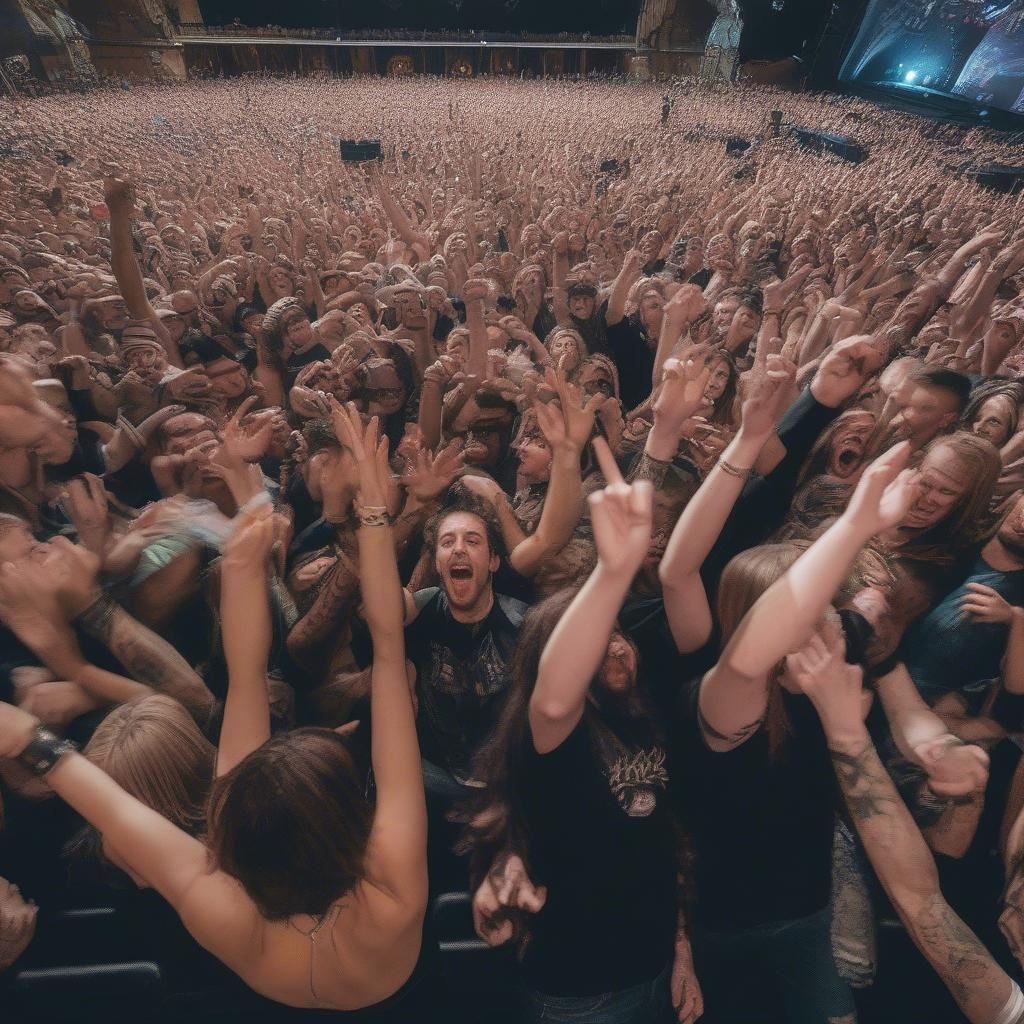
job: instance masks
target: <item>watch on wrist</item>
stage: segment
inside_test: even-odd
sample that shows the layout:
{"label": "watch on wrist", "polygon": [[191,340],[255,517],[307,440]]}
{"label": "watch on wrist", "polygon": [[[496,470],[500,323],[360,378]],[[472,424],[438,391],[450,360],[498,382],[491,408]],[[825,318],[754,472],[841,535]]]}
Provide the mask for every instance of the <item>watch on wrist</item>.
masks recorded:
{"label": "watch on wrist", "polygon": [[64,755],[77,750],[76,744],[69,740],[58,737],[43,726],[38,726],[30,742],[16,759],[21,764],[37,776],[45,776]]}

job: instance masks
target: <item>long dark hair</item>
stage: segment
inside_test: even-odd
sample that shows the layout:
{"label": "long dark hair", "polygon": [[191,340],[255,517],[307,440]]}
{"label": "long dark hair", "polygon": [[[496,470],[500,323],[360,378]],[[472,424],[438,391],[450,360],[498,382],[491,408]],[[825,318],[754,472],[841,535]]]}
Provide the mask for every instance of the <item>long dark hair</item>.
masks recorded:
{"label": "long dark hair", "polygon": [[[578,592],[576,587],[558,591],[532,607],[523,620],[511,669],[512,681],[508,698],[494,735],[476,755],[473,776],[487,787],[454,811],[451,818],[465,826],[456,849],[470,857],[471,884],[475,892],[497,857],[505,850],[519,855],[530,872],[531,839],[526,822],[523,784],[526,777],[526,757],[532,740],[528,718],[529,703],[537,680],[541,656],[557,624]],[[592,685],[583,713],[598,759],[610,766],[612,759],[624,750],[661,744],[660,730],[642,695],[633,692],[626,698],[613,697],[602,687]],[[526,914],[515,920],[514,941],[522,954],[530,936]]]}

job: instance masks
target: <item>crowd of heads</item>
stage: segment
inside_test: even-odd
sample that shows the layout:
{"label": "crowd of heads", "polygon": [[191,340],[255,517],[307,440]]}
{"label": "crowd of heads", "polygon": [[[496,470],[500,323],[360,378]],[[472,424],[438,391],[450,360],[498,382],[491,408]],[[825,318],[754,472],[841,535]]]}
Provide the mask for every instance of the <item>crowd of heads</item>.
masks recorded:
{"label": "crowd of heads", "polygon": [[[634,821],[669,802],[682,835],[677,853],[698,908],[720,837],[695,793],[718,782],[687,742],[727,752],[763,733],[773,766],[804,727],[792,704],[802,690],[821,711],[803,637],[762,670],[739,664],[765,598],[852,523],[871,526],[824,598],[867,682],[907,671],[906,699],[876,701],[871,735],[918,822],[955,821],[956,843],[925,830],[934,849],[954,857],[999,839],[963,823],[964,807],[991,806],[1003,832],[1008,900],[982,909],[1019,950],[1017,786],[992,790],[986,764],[1024,728],[1014,696],[1024,692],[1024,240],[1018,197],[985,191],[965,170],[993,160],[1015,163],[999,134],[881,111],[859,100],[746,87],[611,82],[241,78],[0,101],[0,314],[0,698],[82,745],[85,756],[131,795],[204,845],[270,922],[324,914],[365,875],[374,811],[368,749],[371,672],[358,529],[388,519],[406,602],[405,652],[436,850],[454,884],[474,888],[480,935],[551,952],[553,924],[535,930],[562,877],[537,804],[538,756],[562,745],[550,668],[603,572],[636,549],[581,711],[615,805]],[[225,774],[215,772],[220,732],[235,681],[225,603],[253,508],[269,509],[261,568],[270,616],[266,687],[272,735]],[[52,793],[0,761],[5,874],[22,861],[20,828]],[[78,820],[49,852],[63,866],[64,840],[117,881],[147,884],[124,851]],[[12,886],[0,894],[0,956],[9,967],[32,941],[36,908]],[[769,123],[776,108],[789,124],[855,136],[870,153],[860,165],[804,149]],[[727,673],[766,681],[755,730],[729,729]],[[354,434],[368,423],[381,434],[383,501],[367,501],[367,457]],[[711,670],[697,713],[701,732],[679,728],[679,692]],[[380,160],[343,162],[339,140],[380,139]],[[938,732],[903,743],[906,701]],[[903,504],[893,517],[875,479],[888,470]],[[842,802],[833,791],[821,810],[830,837]],[[720,485],[743,477],[747,489],[723,500]],[[529,983],[551,994],[535,960]],[[697,1013],[676,990],[680,1020]],[[38,903],[46,894],[12,877]]]}

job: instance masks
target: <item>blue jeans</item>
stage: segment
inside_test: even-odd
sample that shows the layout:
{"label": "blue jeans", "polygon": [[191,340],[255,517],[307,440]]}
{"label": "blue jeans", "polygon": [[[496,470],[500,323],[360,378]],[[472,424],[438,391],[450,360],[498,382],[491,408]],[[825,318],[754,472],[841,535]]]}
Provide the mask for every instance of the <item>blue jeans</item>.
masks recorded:
{"label": "blue jeans", "polygon": [[673,1020],[669,983],[671,967],[669,964],[656,979],[620,991],[588,996],[553,996],[533,991],[527,992],[527,1009],[526,1020],[531,1024],[663,1024]]}
{"label": "blue jeans", "polygon": [[837,971],[831,943],[831,907],[805,918],[770,923],[750,928],[716,932],[694,927],[691,939],[697,977],[701,985],[706,1010],[701,1024],[735,1024],[778,1019],[774,1004],[781,1003],[785,1024],[827,1024],[828,1019],[853,1015],[856,1011],[852,993]]}

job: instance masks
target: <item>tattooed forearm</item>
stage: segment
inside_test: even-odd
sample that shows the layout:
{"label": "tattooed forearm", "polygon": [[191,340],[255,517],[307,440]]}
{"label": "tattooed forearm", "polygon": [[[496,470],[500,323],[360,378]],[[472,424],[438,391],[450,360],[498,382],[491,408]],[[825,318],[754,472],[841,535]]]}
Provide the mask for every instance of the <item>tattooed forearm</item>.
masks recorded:
{"label": "tattooed forearm", "polygon": [[756,720],[728,734],[720,732],[710,724],[698,706],[697,713],[700,726],[706,736],[719,742],[735,746],[740,744],[748,739],[760,729],[765,719],[763,715]]}
{"label": "tattooed forearm", "polygon": [[871,818],[885,815],[889,807],[898,796],[887,773],[881,765],[869,740],[860,751],[850,750],[843,751],[832,749],[831,754],[837,777],[855,823]]}
{"label": "tattooed forearm", "polygon": [[955,915],[942,896],[935,864],[919,830],[879,758],[866,732],[859,738],[841,742],[830,736],[830,746],[836,774],[867,854],[899,914],[915,942],[942,979],[970,1021],[994,1020],[1010,996],[1012,983],[970,929]]}
{"label": "tattooed forearm", "polygon": [[636,461],[629,475],[630,483],[640,480],[650,480],[656,489],[663,488],[668,469],[671,465],[670,461],[657,459],[649,455],[644,451]]}
{"label": "tattooed forearm", "polygon": [[412,537],[426,520],[432,506],[408,497],[402,510],[393,525],[393,535],[397,554],[401,555],[404,551]]}
{"label": "tattooed forearm", "polygon": [[176,699],[194,711],[208,711],[214,703],[214,698],[198,675],[172,645],[133,618],[105,594],[77,617],[75,623],[82,631],[103,643],[121,663],[133,679]]}
{"label": "tattooed forearm", "polygon": [[338,638],[340,622],[344,613],[354,601],[358,585],[358,577],[339,560],[329,574],[313,604],[288,635],[287,644],[289,653],[307,671],[318,672],[324,668],[326,659],[330,656],[331,649]]}
{"label": "tattooed forearm", "polygon": [[907,916],[906,923],[920,949],[940,976],[963,1011],[971,1020],[992,1019],[1007,998],[1009,980],[973,932],[955,913],[940,893],[936,893],[921,905],[915,914]]}

